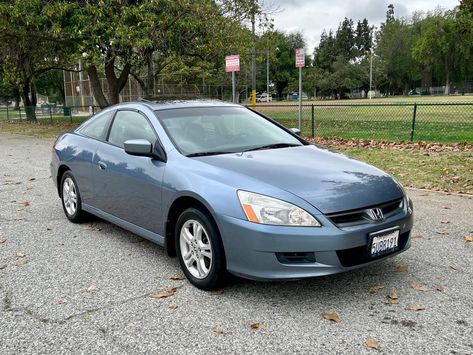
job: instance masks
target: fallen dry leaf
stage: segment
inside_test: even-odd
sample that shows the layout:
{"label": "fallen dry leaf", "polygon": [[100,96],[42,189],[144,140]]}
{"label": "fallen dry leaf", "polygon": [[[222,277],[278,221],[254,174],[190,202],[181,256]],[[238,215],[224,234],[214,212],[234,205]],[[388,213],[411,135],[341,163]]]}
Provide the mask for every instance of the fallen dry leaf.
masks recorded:
{"label": "fallen dry leaf", "polygon": [[24,208],[28,207],[30,204],[30,202],[25,200],[26,201],[22,201],[18,202],[19,205]]}
{"label": "fallen dry leaf", "polygon": [[259,322],[253,322],[255,323],[251,323],[250,326],[251,329],[259,329],[261,325]]}
{"label": "fallen dry leaf", "polygon": [[4,244],[6,241],[6,239],[0,239],[0,244]]}
{"label": "fallen dry leaf", "polygon": [[467,235],[469,236],[465,236],[464,239],[466,242],[473,242],[473,236]]}
{"label": "fallen dry leaf", "polygon": [[161,291],[153,293],[152,293],[148,296],[155,299],[167,298],[172,296],[176,293],[177,289],[178,288],[172,288],[169,290]]}
{"label": "fallen dry leaf", "polygon": [[444,221],[441,221],[441,224],[448,224],[451,222],[447,220]]}
{"label": "fallen dry leaf", "polygon": [[169,308],[174,310],[174,309],[178,308],[177,304],[175,303],[171,303],[169,306]]}
{"label": "fallen dry leaf", "polygon": [[450,234],[446,231],[436,231],[437,234],[442,235],[447,235]]}
{"label": "fallen dry leaf", "polygon": [[17,251],[16,253],[16,257],[21,258],[25,257],[26,255],[26,254],[20,251]]}
{"label": "fallen dry leaf", "polygon": [[411,286],[411,287],[417,291],[424,292],[431,290],[428,287],[412,283]]}
{"label": "fallen dry leaf", "polygon": [[173,276],[172,277],[171,275],[170,280],[184,280],[185,278],[184,276],[180,275],[175,275]]}
{"label": "fallen dry leaf", "polygon": [[415,312],[420,311],[426,310],[426,308],[422,306],[418,305],[413,305],[409,307],[408,310],[413,311]]}
{"label": "fallen dry leaf", "polygon": [[33,181],[37,179],[33,177],[34,178],[30,178],[29,181]]}
{"label": "fallen dry leaf", "polygon": [[224,293],[223,290],[213,290],[215,291],[211,291],[210,294],[211,295],[222,295]]}
{"label": "fallen dry leaf", "polygon": [[96,285],[93,284],[91,285],[87,288],[87,292],[96,292],[97,290],[97,289]]}
{"label": "fallen dry leaf", "polygon": [[322,313],[321,315],[324,319],[332,321],[336,323],[342,322],[341,321],[341,319],[338,314],[334,313]]}
{"label": "fallen dry leaf", "polygon": [[366,342],[367,347],[372,349],[379,350],[379,342],[376,340],[372,338],[368,338]]}
{"label": "fallen dry leaf", "polygon": [[395,291],[393,291],[387,296],[390,303],[393,304],[398,304],[399,302],[399,298]]}
{"label": "fallen dry leaf", "polygon": [[396,267],[396,271],[399,272],[407,272],[408,270],[408,265],[399,265]]}
{"label": "fallen dry leaf", "polygon": [[18,260],[16,264],[18,266],[23,266],[27,264],[28,262],[26,258],[22,258]]}
{"label": "fallen dry leaf", "polygon": [[88,230],[101,231],[102,229],[102,228],[95,224],[90,224],[86,226],[85,225],[84,230]]}
{"label": "fallen dry leaf", "polygon": [[224,332],[223,328],[219,327],[216,327],[212,328],[212,331],[217,334],[223,334]]}
{"label": "fallen dry leaf", "polygon": [[373,285],[369,287],[369,291],[372,293],[376,293],[377,292],[385,287],[384,285]]}

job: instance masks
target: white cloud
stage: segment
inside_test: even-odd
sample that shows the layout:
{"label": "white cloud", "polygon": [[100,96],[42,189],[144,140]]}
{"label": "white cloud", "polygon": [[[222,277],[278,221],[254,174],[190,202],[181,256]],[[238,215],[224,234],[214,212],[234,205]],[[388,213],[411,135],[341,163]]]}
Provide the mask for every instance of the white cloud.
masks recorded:
{"label": "white cloud", "polygon": [[312,53],[315,46],[319,41],[322,31],[331,29],[336,30],[339,24],[345,17],[352,18],[355,22],[366,17],[371,25],[379,26],[385,19],[387,7],[390,3],[394,4],[395,15],[400,17],[409,15],[416,11],[420,10],[425,12],[433,10],[439,6],[446,9],[451,9],[458,5],[459,0],[395,0],[391,1],[381,0],[359,0],[353,1],[333,0],[329,1],[315,0],[279,0],[272,3],[279,6],[280,11],[274,15],[275,25],[277,29],[289,32],[299,31],[303,33],[307,44],[306,53]]}

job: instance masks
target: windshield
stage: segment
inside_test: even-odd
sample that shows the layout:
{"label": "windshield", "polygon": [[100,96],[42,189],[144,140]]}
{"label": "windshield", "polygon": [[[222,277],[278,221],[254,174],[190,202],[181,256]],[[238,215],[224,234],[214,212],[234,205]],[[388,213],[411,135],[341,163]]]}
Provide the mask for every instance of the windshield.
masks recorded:
{"label": "windshield", "polygon": [[179,150],[185,155],[204,155],[230,153],[259,149],[281,148],[291,146],[303,145],[298,139],[259,115],[243,107],[202,107],[200,108],[182,108],[156,111],[156,114]]}

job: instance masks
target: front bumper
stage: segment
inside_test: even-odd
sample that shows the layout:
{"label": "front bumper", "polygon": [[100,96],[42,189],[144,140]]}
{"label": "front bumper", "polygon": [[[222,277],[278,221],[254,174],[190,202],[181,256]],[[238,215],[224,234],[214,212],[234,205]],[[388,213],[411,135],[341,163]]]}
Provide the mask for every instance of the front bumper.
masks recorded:
{"label": "front bumper", "polygon": [[[340,229],[327,220],[323,221],[323,227],[287,227],[263,225],[227,216],[220,216],[219,225],[225,250],[228,271],[236,275],[255,280],[286,280],[320,276],[338,273],[361,267],[397,254],[410,248],[410,233],[413,223],[413,215],[403,212],[377,224],[370,224]],[[367,254],[370,233],[386,229],[397,226],[400,231],[398,251],[371,259]],[[281,253],[309,253],[314,256],[315,260],[311,257],[302,262],[287,262],[281,257]]]}

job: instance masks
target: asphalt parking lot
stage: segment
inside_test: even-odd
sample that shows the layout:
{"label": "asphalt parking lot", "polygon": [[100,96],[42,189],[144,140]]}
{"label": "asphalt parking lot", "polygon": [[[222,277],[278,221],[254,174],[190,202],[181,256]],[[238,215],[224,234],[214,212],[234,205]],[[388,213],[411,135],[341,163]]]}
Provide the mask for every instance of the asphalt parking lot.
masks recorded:
{"label": "asphalt parking lot", "polygon": [[[148,353],[228,354],[233,353],[305,353],[330,354],[334,353],[473,354],[473,243],[465,241],[464,236],[473,235],[473,198],[409,189],[415,208],[415,225],[411,249],[396,257],[346,274],[300,281],[267,283],[239,280],[219,292],[210,293],[197,290],[185,280],[173,280],[174,276],[182,275],[177,260],[168,258],[162,248],[101,220],[75,226],[65,218],[49,174],[51,140],[0,134],[0,354],[57,353]],[[171,297],[153,299],[150,294],[177,288]],[[322,313],[336,313],[338,322],[323,318]],[[368,339],[375,339],[378,351],[367,346]]]}

